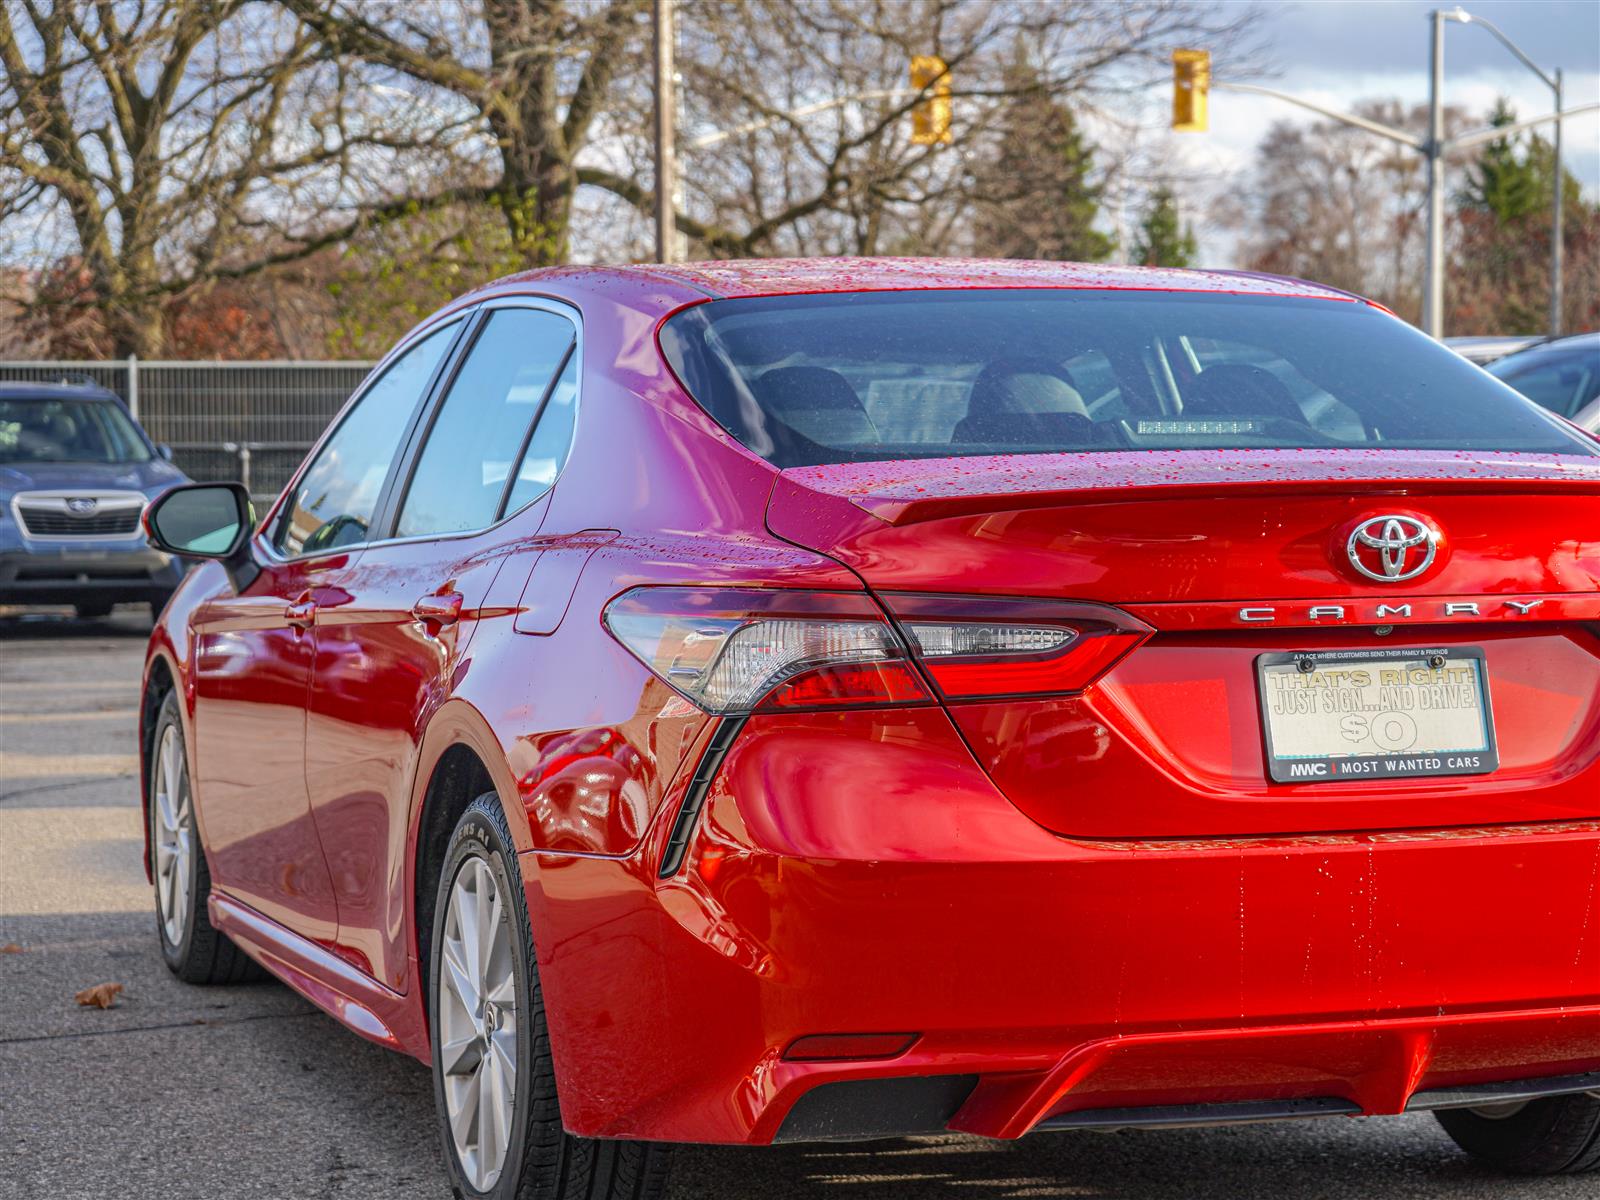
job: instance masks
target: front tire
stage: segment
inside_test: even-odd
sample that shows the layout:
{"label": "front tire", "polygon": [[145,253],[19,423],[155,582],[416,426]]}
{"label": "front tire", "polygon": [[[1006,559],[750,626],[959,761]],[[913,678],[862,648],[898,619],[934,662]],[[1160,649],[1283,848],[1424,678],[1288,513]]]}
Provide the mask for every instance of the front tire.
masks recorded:
{"label": "front tire", "polygon": [[566,1134],[562,1123],[529,918],[515,848],[496,794],[490,792],[470,804],[454,830],[439,879],[430,942],[428,987],[435,1099],[454,1194],[463,1200],[657,1200],[665,1195],[670,1149],[658,1144],[587,1139]]}
{"label": "front tire", "polygon": [[1572,1174],[1600,1170],[1600,1097],[1592,1093],[1537,1099],[1526,1103],[1439,1111],[1435,1115],[1449,1136],[1468,1154],[1507,1172],[1541,1175]]}
{"label": "front tire", "polygon": [[195,818],[183,732],[176,693],[168,692],[160,706],[153,738],[148,791],[152,875],[155,883],[156,922],[163,960],[178,978],[193,984],[232,984],[265,977],[265,973],[210,921],[207,906],[211,881]]}

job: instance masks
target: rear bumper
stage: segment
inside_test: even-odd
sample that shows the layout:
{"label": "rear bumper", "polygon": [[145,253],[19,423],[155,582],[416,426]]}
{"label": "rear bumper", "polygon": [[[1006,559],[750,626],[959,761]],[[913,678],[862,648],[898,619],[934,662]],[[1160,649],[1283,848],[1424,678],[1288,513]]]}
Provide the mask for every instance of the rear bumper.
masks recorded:
{"label": "rear bumper", "polygon": [[178,561],[141,543],[131,547],[125,541],[121,547],[101,549],[78,546],[51,548],[45,543],[28,550],[0,552],[0,604],[66,604],[90,601],[139,601],[160,599],[172,591],[183,578],[184,568]]}
{"label": "rear bumper", "polygon": [[[748,1143],[952,1129],[1001,1138],[1073,1124],[1131,1123],[1125,1111],[1266,1104],[1274,1112],[1397,1112],[1441,1090],[1600,1073],[1600,823],[1180,842],[1093,842],[1056,837],[1000,796],[938,709],[753,719],[723,761],[681,872],[663,881],[655,873],[671,819],[658,821],[640,854],[630,860],[524,855],[565,1121],[576,1132],[600,1136]],[[796,1039],[821,1033],[915,1033],[905,1053],[878,1061],[789,1062],[784,1052]]]}

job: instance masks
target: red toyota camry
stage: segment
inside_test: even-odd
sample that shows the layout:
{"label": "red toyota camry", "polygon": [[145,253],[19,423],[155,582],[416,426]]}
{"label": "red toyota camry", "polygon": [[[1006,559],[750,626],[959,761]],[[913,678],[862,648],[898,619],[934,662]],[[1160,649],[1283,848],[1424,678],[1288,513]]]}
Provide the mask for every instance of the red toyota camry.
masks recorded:
{"label": "red toyota camry", "polygon": [[231,982],[262,966],[359,1034],[431,1064],[451,1184],[464,1197],[642,1198],[661,1194],[668,1143],[865,1139],[951,1130],[1003,1139],[1044,1131],[1432,1110],[1465,1150],[1511,1171],[1582,1171],[1600,1154],[1600,446],[1368,301],[1301,282],[1255,275],[998,262],[835,260],[533,271],[470,293],[419,326],[378,367],[259,523],[235,485],[180,487],[150,506],[146,529],[165,550],[201,558],[150,641],[140,731],[160,952],[183,980]]}

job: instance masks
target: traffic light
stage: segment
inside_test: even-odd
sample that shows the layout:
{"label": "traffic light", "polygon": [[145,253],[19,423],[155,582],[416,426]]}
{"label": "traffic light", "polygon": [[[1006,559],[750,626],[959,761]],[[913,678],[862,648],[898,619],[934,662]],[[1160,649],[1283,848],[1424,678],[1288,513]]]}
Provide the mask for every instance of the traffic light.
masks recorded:
{"label": "traffic light", "polygon": [[1208,97],[1211,75],[1209,51],[1183,49],[1173,51],[1174,84],[1172,130],[1182,132],[1206,132],[1208,128]]}
{"label": "traffic light", "polygon": [[948,68],[943,58],[931,55],[917,55],[911,59],[910,73],[912,89],[926,94],[912,109],[913,130],[912,142],[919,145],[949,144],[952,140],[951,127],[952,114]]}

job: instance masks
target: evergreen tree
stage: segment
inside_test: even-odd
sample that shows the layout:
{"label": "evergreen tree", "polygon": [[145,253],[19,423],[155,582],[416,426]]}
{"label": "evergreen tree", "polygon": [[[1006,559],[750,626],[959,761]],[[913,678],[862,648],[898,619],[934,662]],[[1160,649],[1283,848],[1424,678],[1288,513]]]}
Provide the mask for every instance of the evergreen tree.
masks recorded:
{"label": "evergreen tree", "polygon": [[1070,107],[1049,92],[1039,71],[1020,56],[1006,71],[1006,88],[1015,95],[1008,105],[995,149],[976,163],[969,180],[977,210],[973,230],[973,252],[981,256],[1092,262],[1107,259],[1115,245],[1112,238],[1092,227],[1100,208],[1102,186],[1093,180],[1094,150],[1080,131]]}
{"label": "evergreen tree", "polygon": [[[1468,170],[1466,184],[1455,197],[1456,219],[1447,326],[1452,329],[1481,328],[1498,333],[1541,333],[1548,327],[1550,228],[1555,170],[1553,144],[1536,134],[1523,137],[1503,136],[1486,144]],[[1594,207],[1584,203],[1578,181],[1568,171],[1562,171],[1565,241],[1569,258],[1566,308],[1579,313],[1592,310],[1586,267],[1577,251],[1597,215]],[[1512,125],[1517,116],[1503,98],[1491,114],[1492,126]]]}
{"label": "evergreen tree", "polygon": [[1184,268],[1193,267],[1198,253],[1197,244],[1191,225],[1181,224],[1175,196],[1169,187],[1162,185],[1152,194],[1132,247],[1132,261],[1140,265]]}

